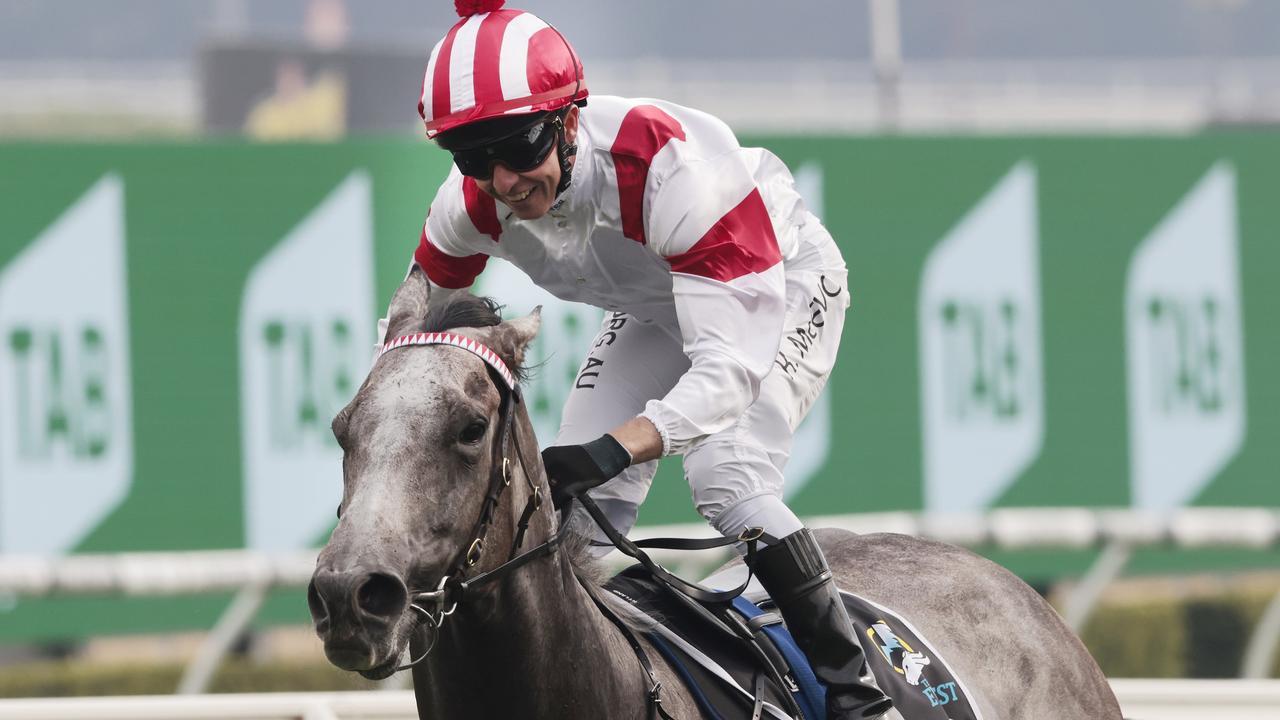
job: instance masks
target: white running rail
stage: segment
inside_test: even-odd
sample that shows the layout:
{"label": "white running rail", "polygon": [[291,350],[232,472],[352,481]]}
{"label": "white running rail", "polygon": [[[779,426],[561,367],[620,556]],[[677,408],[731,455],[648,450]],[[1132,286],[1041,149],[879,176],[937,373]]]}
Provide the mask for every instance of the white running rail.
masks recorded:
{"label": "white running rail", "polygon": [[[859,533],[890,532],[914,535],[970,547],[984,545],[1003,549],[1060,548],[1089,549],[1118,544],[1131,547],[1163,545],[1184,548],[1225,547],[1264,549],[1280,545],[1280,510],[1261,508],[1195,508],[1160,516],[1132,510],[1062,508],[1002,509],[982,514],[929,514],[897,512],[808,517],[805,523],[811,527],[838,527]],[[228,591],[262,583],[277,587],[305,587],[315,566],[315,551],[271,555],[247,550],[199,551],[69,555],[63,557],[0,555],[0,592],[25,596],[115,593],[140,596],[174,595]],[[637,527],[634,537],[678,536],[703,537],[712,533],[705,524]],[[651,551],[653,558],[676,565],[691,559],[691,554],[672,551]]]}
{"label": "white running rail", "polygon": [[[1153,546],[1188,548],[1225,547],[1264,549],[1280,546],[1280,510],[1264,508],[1193,508],[1160,515],[1125,509],[1061,508],[1001,509],[981,514],[948,515],[895,512],[806,518],[809,527],[838,527],[860,533],[891,532],[916,535],[961,545],[1018,549],[1051,547],[1101,550],[1094,564],[1066,599],[1063,615],[1076,632],[1083,628],[1106,586],[1121,575],[1135,548]],[[0,595],[36,596],[116,593],[132,597],[239,591],[183,678],[179,690],[183,693],[203,693],[226,651],[253,620],[265,593],[272,588],[306,587],[315,564],[315,551],[270,555],[242,550],[162,553],[131,553],[53,557],[0,556]],[[1254,631],[1246,650],[1242,678],[1265,679],[1280,645],[1280,597],[1278,593]],[[653,558],[689,577],[699,577],[725,560],[725,554],[653,551]],[[643,526],[634,533],[638,537],[671,536],[700,537],[712,532],[706,525]],[[615,552],[610,558],[619,566],[627,559]]]}

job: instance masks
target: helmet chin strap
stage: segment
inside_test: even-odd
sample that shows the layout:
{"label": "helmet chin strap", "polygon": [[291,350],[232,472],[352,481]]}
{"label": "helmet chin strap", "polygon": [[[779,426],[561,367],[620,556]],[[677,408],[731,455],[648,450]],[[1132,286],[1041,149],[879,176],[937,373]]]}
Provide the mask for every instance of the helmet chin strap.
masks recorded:
{"label": "helmet chin strap", "polygon": [[559,183],[556,189],[556,197],[558,197],[571,185],[573,165],[572,159],[577,153],[577,144],[568,142],[562,116],[554,121],[557,134],[557,155],[560,165],[561,175]]}
{"label": "helmet chin strap", "polygon": [[572,172],[574,164],[571,160],[577,151],[577,144],[568,142],[562,129],[557,140],[557,154],[560,162],[561,176],[556,192],[557,197],[561,194],[570,186],[572,178]]}

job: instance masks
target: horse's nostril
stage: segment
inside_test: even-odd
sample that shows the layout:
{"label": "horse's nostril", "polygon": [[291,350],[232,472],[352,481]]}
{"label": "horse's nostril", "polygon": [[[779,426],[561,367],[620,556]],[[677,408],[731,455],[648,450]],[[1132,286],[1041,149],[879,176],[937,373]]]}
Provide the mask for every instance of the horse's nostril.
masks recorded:
{"label": "horse's nostril", "polygon": [[408,592],[403,582],[393,576],[374,572],[357,590],[357,604],[362,611],[376,617],[389,619],[397,617],[404,612],[408,602]]}
{"label": "horse's nostril", "polygon": [[307,599],[310,612],[315,623],[319,623],[327,618],[328,614],[327,608],[319,592],[314,579],[308,584]]}

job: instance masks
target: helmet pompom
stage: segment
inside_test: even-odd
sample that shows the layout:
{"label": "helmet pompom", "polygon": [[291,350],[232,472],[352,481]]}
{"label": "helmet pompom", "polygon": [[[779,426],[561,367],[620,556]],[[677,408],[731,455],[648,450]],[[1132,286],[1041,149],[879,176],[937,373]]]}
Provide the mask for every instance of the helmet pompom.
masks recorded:
{"label": "helmet pompom", "polygon": [[505,0],[454,0],[455,8],[459,16],[465,18],[478,14],[491,12],[499,9],[505,4]]}

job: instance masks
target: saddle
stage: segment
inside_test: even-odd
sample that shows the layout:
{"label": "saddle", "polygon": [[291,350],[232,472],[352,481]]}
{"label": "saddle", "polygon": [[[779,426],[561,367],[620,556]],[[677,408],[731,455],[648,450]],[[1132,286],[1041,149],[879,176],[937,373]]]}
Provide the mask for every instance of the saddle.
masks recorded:
{"label": "saddle", "polygon": [[[702,603],[656,579],[649,569],[637,564],[618,574],[604,588],[653,621],[647,632],[648,639],[675,669],[709,720],[772,718],[776,720],[825,720],[825,689],[814,677],[802,651],[797,647],[764,590],[755,582],[730,602]],[[879,686],[894,700],[895,708],[904,720],[982,720],[966,689],[939,654],[907,621],[895,612],[851,593],[841,592]],[[709,578],[702,585],[709,587],[732,587],[745,581],[746,568],[737,565]]]}

